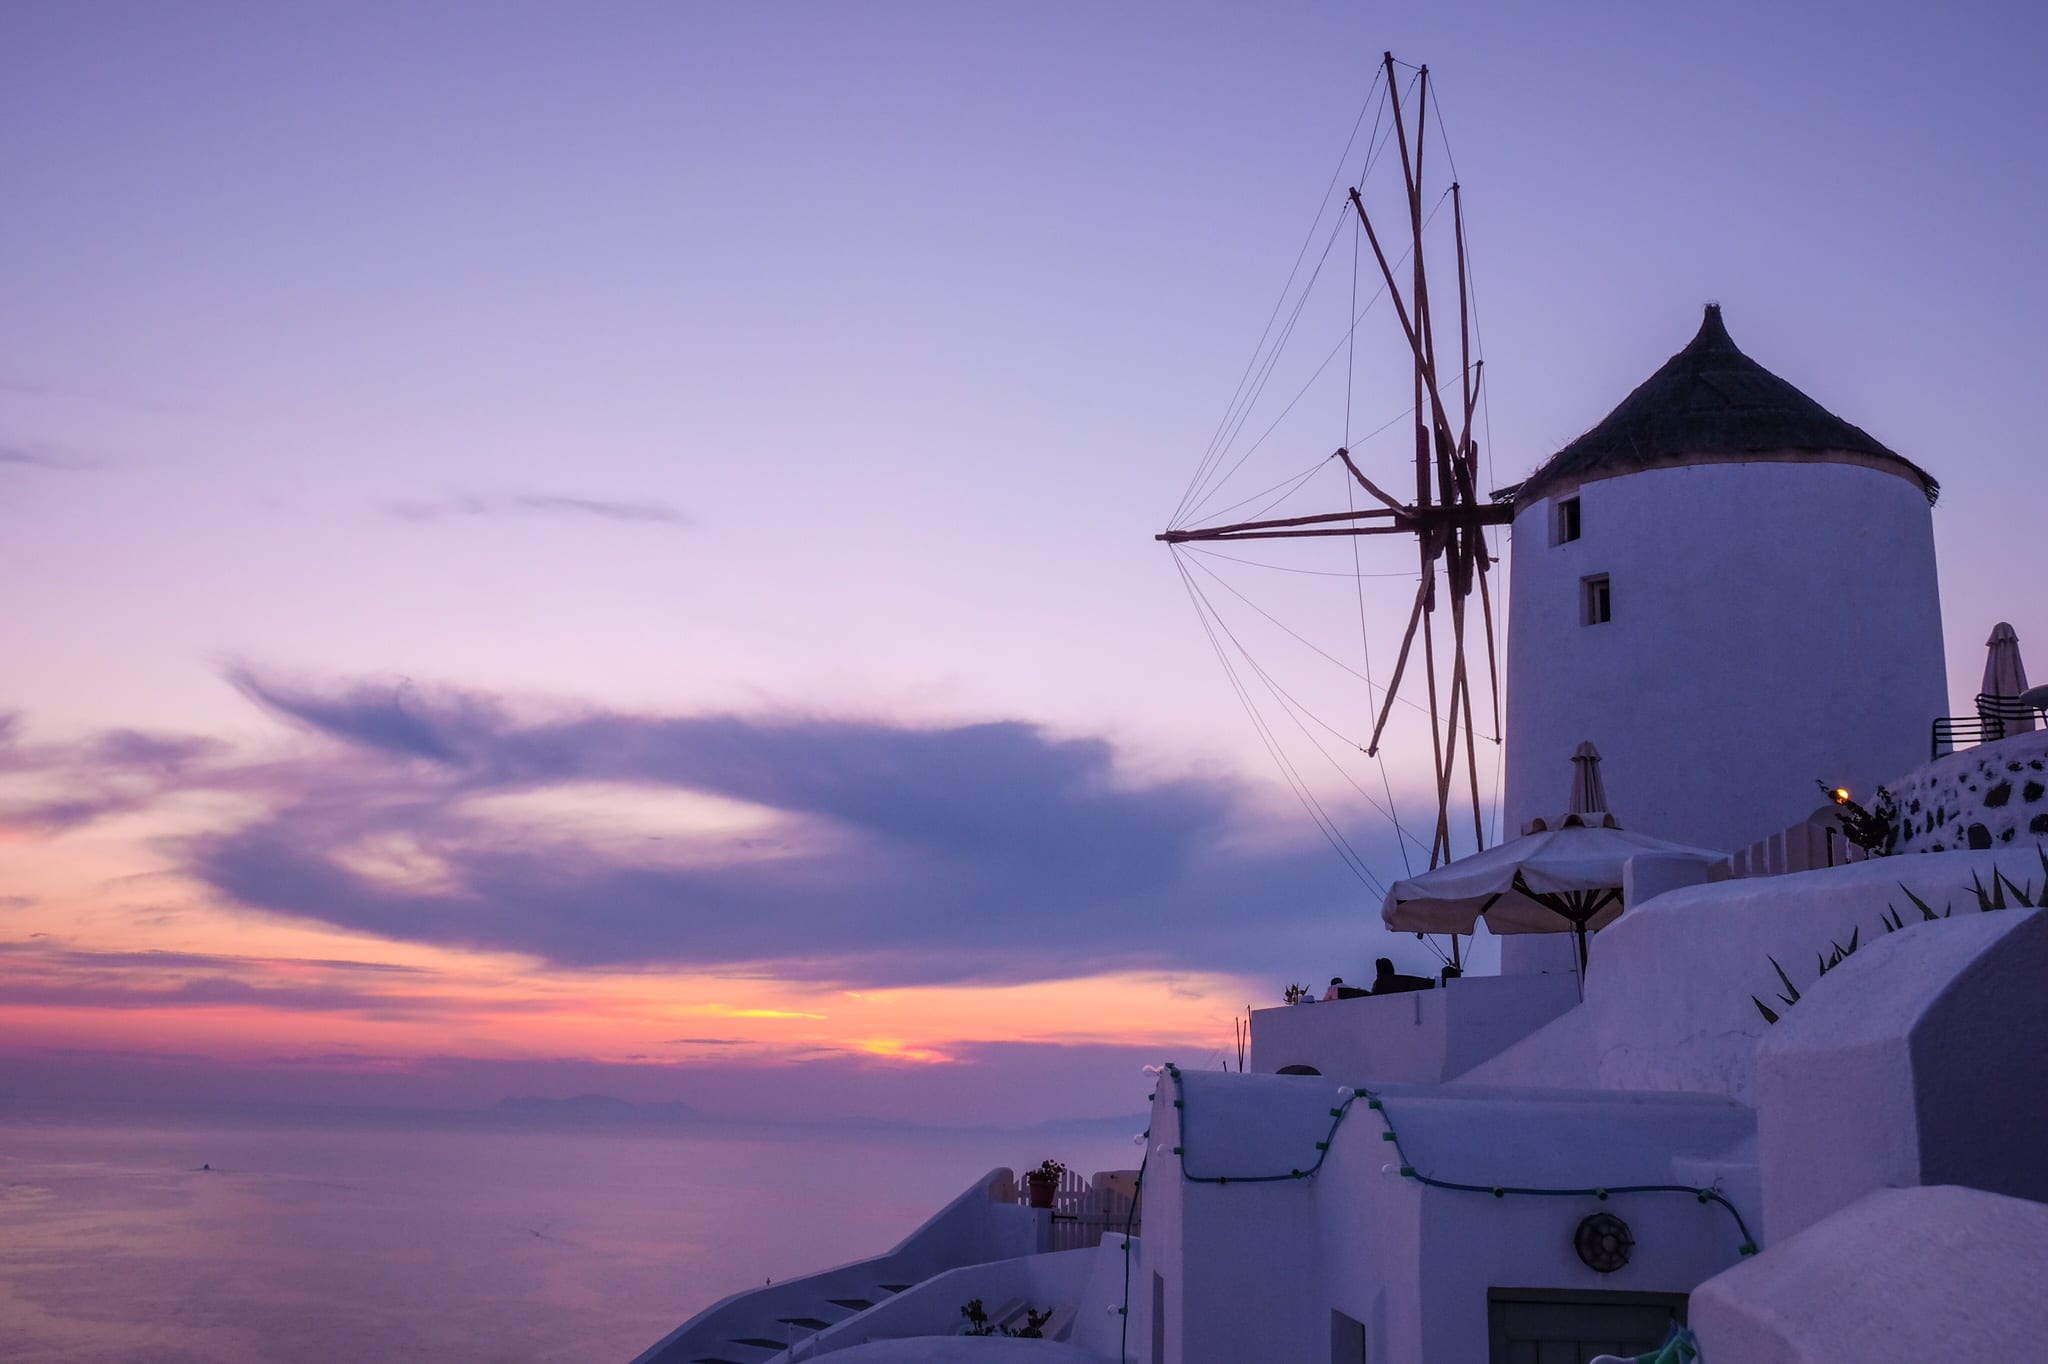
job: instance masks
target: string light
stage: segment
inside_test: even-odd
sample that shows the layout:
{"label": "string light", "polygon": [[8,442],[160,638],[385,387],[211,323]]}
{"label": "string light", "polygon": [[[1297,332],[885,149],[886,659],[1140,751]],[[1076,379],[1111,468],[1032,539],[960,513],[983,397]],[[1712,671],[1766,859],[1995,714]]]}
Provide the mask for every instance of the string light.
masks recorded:
{"label": "string light", "polygon": [[[1220,1185],[1291,1181],[1314,1177],[1327,1157],[1336,1133],[1360,1097],[1367,1101],[1368,1110],[1379,1113],[1383,1127],[1382,1140],[1391,1144],[1400,1162],[1381,1166],[1383,1176],[1440,1190],[1486,1194],[1500,1200],[1509,1197],[1591,1197],[1604,1202],[1617,1193],[1680,1193],[1692,1195],[1700,1205],[1718,1204],[1729,1214],[1742,1238],[1738,1253],[1745,1258],[1759,1253],[1756,1242],[1738,1208],[1716,1188],[1674,1184],[1616,1185],[1565,1188],[1523,1187],[1467,1183],[1440,1179],[1420,1173],[1408,1158],[1382,1096],[1368,1089],[1345,1086],[1337,1090],[1338,1105],[1330,1109],[1331,1124],[1323,1140],[1316,1142],[1317,1158],[1307,1169],[1292,1168],[1284,1174],[1198,1175],[1189,1173],[1186,1151],[1185,1093],[1180,1068],[1169,1061],[1162,1072],[1173,1081],[1177,1097],[1173,1106],[1183,1114],[1181,1142],[1171,1150],[1180,1157],[1183,1182]],[[1125,1274],[1123,1315],[1128,1329],[1130,1254],[1130,1227],[1137,1205],[1134,1201],[1125,1232]],[[1141,1191],[1150,1152],[1138,1173],[1137,1186]],[[1152,1153],[1166,1155],[1166,1145],[1160,1142]]]}

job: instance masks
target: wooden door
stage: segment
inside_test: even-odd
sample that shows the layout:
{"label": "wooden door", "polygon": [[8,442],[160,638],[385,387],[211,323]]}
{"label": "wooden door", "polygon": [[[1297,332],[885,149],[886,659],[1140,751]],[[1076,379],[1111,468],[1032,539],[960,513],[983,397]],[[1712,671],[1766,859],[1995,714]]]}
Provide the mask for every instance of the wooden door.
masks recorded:
{"label": "wooden door", "polygon": [[1671,1325],[1685,1323],[1686,1295],[1575,1290],[1489,1289],[1490,1364],[1585,1364],[1603,1354],[1627,1357],[1654,1350],[1663,1343]]}

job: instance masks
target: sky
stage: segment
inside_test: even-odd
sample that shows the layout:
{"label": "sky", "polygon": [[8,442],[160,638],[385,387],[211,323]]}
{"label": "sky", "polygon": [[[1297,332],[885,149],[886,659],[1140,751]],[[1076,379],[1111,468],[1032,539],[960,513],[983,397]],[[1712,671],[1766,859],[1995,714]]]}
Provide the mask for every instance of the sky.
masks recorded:
{"label": "sky", "polygon": [[[2031,395],[2043,346],[2043,20],[2026,6],[1770,5],[335,5],[0,4],[0,565],[10,651],[0,698],[0,1076],[16,1093],[457,1106],[593,1090],[747,1117],[816,1110],[924,1120],[1090,1116],[1135,1109],[1142,1060],[1220,1064],[1242,1008],[1390,954],[1413,970],[1434,959],[1376,929],[1377,890],[1412,863],[1428,777],[1427,733],[1398,705],[1383,763],[1354,753],[1414,589],[1412,559],[1383,544],[1189,560],[1154,542],[1209,447],[1300,252],[1324,263],[1323,290],[1226,453],[1245,462],[1204,494],[1211,513],[1317,464],[1348,438],[1369,468],[1398,475],[1406,390],[1390,318],[1369,312],[1348,366],[1314,369],[1344,335],[1354,243],[1326,235],[1384,49],[1428,65],[1464,208],[1486,375],[1481,444],[1496,487],[1521,478],[1686,343],[1711,299],[1746,352],[1934,473],[1952,704],[1968,702],[1995,620],[2047,651]],[[1177,564],[1310,723],[1279,740],[1349,858],[1308,817],[1220,668]]]}

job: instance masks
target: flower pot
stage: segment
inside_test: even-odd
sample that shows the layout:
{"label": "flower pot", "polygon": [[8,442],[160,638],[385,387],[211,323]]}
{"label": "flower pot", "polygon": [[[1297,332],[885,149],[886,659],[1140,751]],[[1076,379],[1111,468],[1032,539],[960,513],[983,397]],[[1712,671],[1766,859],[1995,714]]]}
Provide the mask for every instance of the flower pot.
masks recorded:
{"label": "flower pot", "polygon": [[1059,1182],[1057,1178],[1032,1175],[1027,1177],[1027,1183],[1029,1206],[1036,1208],[1053,1208]]}

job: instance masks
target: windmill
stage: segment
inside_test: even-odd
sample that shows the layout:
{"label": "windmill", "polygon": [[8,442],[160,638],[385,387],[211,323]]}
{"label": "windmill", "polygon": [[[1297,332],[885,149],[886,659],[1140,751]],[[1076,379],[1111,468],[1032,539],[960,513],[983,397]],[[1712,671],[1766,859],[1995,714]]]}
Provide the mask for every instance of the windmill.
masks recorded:
{"label": "windmill", "polygon": [[[1472,433],[1484,366],[1472,359],[1473,328],[1461,193],[1455,180],[1449,187],[1458,296],[1456,390],[1447,396],[1425,253],[1425,147],[1430,99],[1428,67],[1418,68],[1410,108],[1404,111],[1391,52],[1381,63],[1400,163],[1406,220],[1384,241],[1357,184],[1350,186],[1347,201],[1369,245],[1406,342],[1413,392],[1415,485],[1411,501],[1393,495],[1362,470],[1348,447],[1332,454],[1370,503],[1358,509],[1168,529],[1155,538],[1171,545],[1227,541],[1396,535],[1413,537],[1418,547],[1420,578],[1390,683],[1377,709],[1365,754],[1377,755],[1395,701],[1411,668],[1417,637],[1431,736],[1436,807],[1430,850],[1431,869],[1452,859],[1452,811],[1459,786],[1469,787],[1475,842],[1485,847],[1474,700],[1475,669],[1468,656],[1469,601],[1477,594],[1493,735],[1500,734],[1498,668],[1485,529],[1511,521],[1511,504],[1482,502],[1478,496],[1479,450]],[[1392,261],[1388,251],[1407,238],[1407,262]]]}

